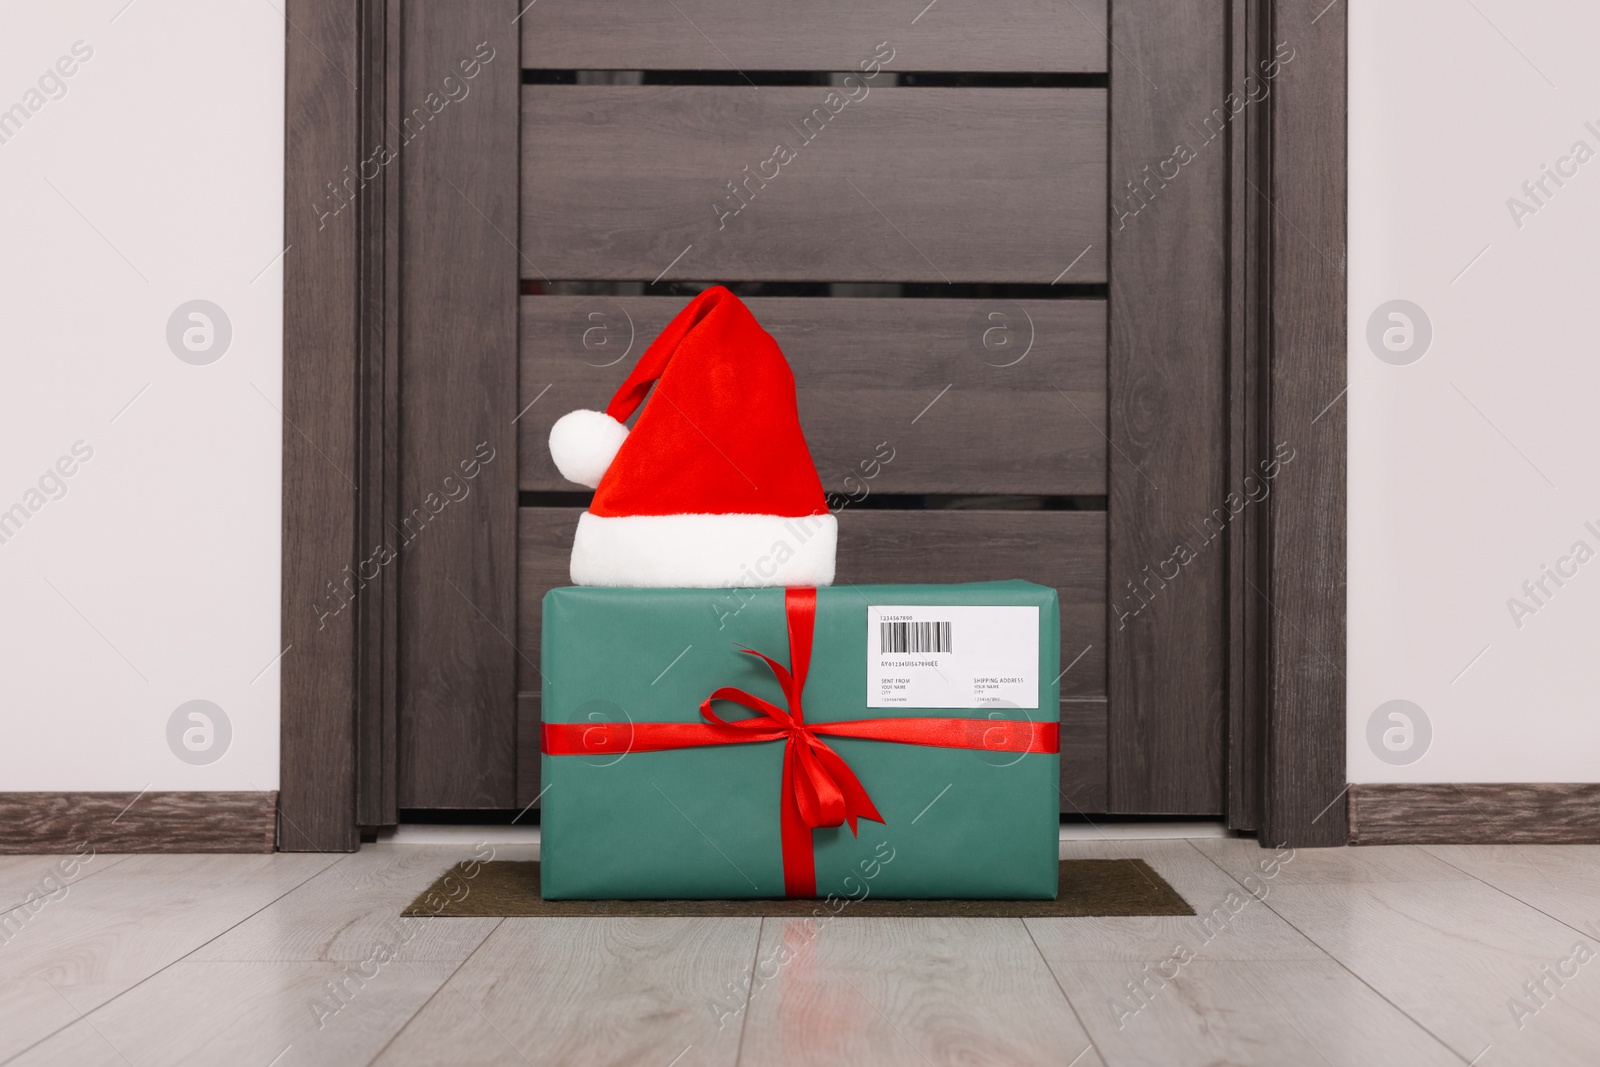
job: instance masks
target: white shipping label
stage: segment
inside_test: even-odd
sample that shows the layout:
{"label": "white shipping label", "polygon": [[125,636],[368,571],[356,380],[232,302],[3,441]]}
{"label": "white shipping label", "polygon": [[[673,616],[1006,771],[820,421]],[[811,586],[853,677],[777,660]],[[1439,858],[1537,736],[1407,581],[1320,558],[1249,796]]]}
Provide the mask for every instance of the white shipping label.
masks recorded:
{"label": "white shipping label", "polygon": [[958,708],[1004,707],[1038,709],[1039,613],[1037,606],[869,606],[867,614],[867,707]]}

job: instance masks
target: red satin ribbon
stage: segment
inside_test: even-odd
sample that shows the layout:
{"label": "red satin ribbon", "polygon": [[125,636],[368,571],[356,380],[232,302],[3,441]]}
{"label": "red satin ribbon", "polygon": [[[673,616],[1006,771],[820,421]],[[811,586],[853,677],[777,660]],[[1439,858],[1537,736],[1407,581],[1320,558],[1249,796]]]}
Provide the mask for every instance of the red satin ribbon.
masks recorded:
{"label": "red satin ribbon", "polygon": [[[1059,724],[958,718],[895,718],[812,724],[804,722],[802,696],[810,663],[816,611],[815,588],[788,588],[785,594],[792,672],[764,654],[747,648],[741,650],[764,661],[777,679],[788,707],[782,708],[736,687],[719,687],[700,706],[705,723],[543,723],[543,750],[548,755],[592,755],[602,752],[640,752],[784,740],[780,824],[786,896],[816,896],[812,829],[847,824],[855,835],[858,818],[884,822],[861,783],[840,756],[819,735],[841,736],[940,747],[1010,752],[1053,753],[1059,751]],[[737,703],[756,714],[749,719],[723,720],[711,710],[715,700]]]}

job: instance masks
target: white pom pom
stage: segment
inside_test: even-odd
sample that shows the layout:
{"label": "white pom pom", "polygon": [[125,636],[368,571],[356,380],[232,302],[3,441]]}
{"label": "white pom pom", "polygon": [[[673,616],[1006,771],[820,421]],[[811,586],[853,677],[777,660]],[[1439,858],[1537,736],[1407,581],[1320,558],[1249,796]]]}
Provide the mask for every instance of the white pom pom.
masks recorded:
{"label": "white pom pom", "polygon": [[627,427],[605,413],[584,409],[570,412],[558,419],[552,428],[549,440],[549,448],[556,466],[564,478],[590,488],[596,488],[628,433]]}

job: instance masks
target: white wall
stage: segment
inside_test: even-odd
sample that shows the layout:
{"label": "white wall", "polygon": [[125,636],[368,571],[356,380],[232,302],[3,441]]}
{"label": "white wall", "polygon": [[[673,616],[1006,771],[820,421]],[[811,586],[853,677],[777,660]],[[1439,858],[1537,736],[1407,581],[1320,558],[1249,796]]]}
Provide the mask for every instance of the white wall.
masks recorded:
{"label": "white wall", "polygon": [[[1541,607],[1521,590],[1581,541],[1600,554],[1600,268],[1596,259],[1600,222],[1600,5],[1574,0],[1352,0],[1350,11],[1349,773],[1354,782],[1600,781],[1600,555],[1540,596]],[[1423,308],[1434,329],[1431,346],[1417,362],[1394,366],[1376,357],[1365,336],[1374,308],[1404,298]],[[1368,744],[1368,719],[1380,705],[1395,698],[1415,702],[1431,722],[1432,740],[1384,762]],[[1581,142],[1597,155],[1537,206],[1522,189]],[[1506,204],[1514,196],[1538,210],[1517,222]],[[1535,612],[1514,621],[1508,599],[1521,597]]]}
{"label": "white wall", "polygon": [[[271,789],[277,786],[279,623],[281,268],[284,26],[274,4],[180,0],[100,0],[62,5],[9,0],[0,7],[0,123],[14,103],[38,109],[0,132],[0,502],[0,509],[40,504],[0,545],[1,790]],[[232,344],[209,366],[184,362],[168,347],[168,318],[178,306],[197,297],[217,304],[232,323]],[[231,722],[232,739],[219,759],[201,765],[180,759],[168,745],[168,720],[180,705],[195,698],[214,702]],[[74,470],[59,500],[27,494],[79,440],[93,455]],[[43,76],[79,42],[93,54],[58,84]],[[191,760],[217,755],[218,738]]]}

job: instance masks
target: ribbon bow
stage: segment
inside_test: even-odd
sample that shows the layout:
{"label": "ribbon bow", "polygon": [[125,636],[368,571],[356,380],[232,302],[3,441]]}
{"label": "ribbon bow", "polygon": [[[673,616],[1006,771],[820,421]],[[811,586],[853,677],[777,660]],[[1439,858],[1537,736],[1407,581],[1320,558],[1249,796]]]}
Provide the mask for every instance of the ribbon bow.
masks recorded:
{"label": "ribbon bow", "polygon": [[[816,593],[815,588],[792,588],[785,590],[793,673],[764,653],[745,647],[740,650],[762,660],[776,677],[788,705],[787,710],[736,687],[719,687],[700,706],[702,717],[715,725],[749,732],[751,741],[786,739],[782,785],[785,807],[793,803],[801,821],[807,828],[836,827],[848,821],[852,834],[857,834],[857,819],[885,822],[857,777],[836,751],[820,738],[815,730],[804,722],[802,696],[808,671],[814,628]],[[712,702],[718,700],[736,703],[756,713],[756,717],[726,721],[712,711]]]}

